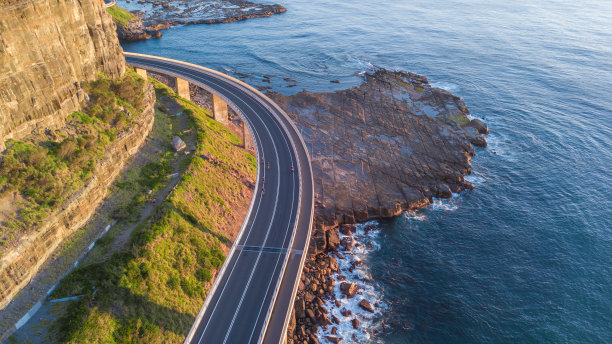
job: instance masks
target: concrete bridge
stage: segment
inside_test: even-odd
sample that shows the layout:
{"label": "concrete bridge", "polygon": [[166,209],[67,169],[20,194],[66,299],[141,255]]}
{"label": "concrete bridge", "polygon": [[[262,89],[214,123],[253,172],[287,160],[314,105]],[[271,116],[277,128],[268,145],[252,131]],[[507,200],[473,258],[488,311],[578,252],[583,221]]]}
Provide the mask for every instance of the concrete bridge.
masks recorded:
{"label": "concrete bridge", "polygon": [[194,84],[212,93],[213,115],[220,122],[227,121],[228,104],[243,118],[243,137],[249,131],[253,136],[258,164],[256,184],[252,202],[241,229],[184,343],[213,344],[221,343],[276,344],[284,342],[309,245],[314,209],[314,192],[310,157],[303,140],[294,124],[279,106],[259,91],[239,80],[213,70],[184,62],[141,54],[125,53],[127,63],[139,69],[140,75],[146,75],[146,69],[176,78],[178,95],[190,99],[189,84]]}
{"label": "concrete bridge", "polygon": [[[210,92],[211,96],[213,119],[225,125],[226,125],[230,122],[228,106],[227,102],[221,97],[214,92]],[[176,91],[179,96],[188,100],[191,100],[190,91],[190,82],[180,77],[172,76],[174,78]],[[253,139],[247,125],[242,121],[242,140],[243,148],[251,151],[255,149]],[[138,75],[146,79],[148,77],[148,73],[146,69],[134,67]]]}

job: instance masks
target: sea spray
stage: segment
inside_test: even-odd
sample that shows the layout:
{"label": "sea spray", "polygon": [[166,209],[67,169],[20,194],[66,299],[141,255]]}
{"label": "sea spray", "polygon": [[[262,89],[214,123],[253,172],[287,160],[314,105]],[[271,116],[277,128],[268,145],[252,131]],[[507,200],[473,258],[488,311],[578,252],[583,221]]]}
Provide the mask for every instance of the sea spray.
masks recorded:
{"label": "sea spray", "polygon": [[[383,296],[383,291],[372,278],[368,266],[364,262],[372,252],[380,249],[380,245],[377,240],[380,230],[376,221],[372,221],[356,225],[353,232],[346,230],[339,232],[342,245],[338,251],[329,253],[337,258],[339,271],[332,276],[335,282],[334,291],[334,300],[327,300],[324,305],[330,312],[330,318],[339,320],[338,324],[334,323],[326,328],[324,326],[319,333],[318,338],[322,343],[332,343],[327,337],[340,338],[346,342],[367,342],[371,340],[372,333],[379,332],[382,326],[381,316],[387,307],[382,300]],[[341,291],[342,282],[347,283],[355,283],[359,288],[354,297],[350,298]],[[365,311],[359,304],[362,300],[366,300],[373,306],[374,312]]]}

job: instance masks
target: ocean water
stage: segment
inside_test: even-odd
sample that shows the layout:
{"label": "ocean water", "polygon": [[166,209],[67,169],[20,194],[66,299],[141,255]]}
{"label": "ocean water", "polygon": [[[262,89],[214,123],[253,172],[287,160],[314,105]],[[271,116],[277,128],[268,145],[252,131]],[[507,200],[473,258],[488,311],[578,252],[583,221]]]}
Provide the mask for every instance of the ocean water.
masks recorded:
{"label": "ocean water", "polygon": [[[461,96],[475,117],[484,119],[490,126],[489,148],[477,150],[471,178],[476,188],[423,210],[380,223],[377,238],[380,248],[368,254],[365,262],[386,307],[379,320],[384,326],[370,337],[372,342],[389,343],[612,343],[612,1],[515,1],[335,0],[277,0],[289,9],[285,14],[230,24],[180,27],[165,31],[162,39],[124,45],[125,50],[176,58],[226,71],[251,74],[250,82],[260,83],[263,75],[271,76],[273,87],[281,92],[326,91],[358,85],[361,73],[375,68],[402,69],[426,75],[433,84]],[[290,88],[284,78],[295,78],[298,86]]]}

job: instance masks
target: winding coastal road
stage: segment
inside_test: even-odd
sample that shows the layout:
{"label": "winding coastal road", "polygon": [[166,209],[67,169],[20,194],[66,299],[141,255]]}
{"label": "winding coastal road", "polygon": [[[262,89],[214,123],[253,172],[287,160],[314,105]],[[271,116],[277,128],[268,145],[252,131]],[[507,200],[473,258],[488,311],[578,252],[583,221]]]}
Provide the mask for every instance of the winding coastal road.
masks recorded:
{"label": "winding coastal road", "polygon": [[313,180],[308,152],[298,131],[284,112],[272,101],[260,92],[240,81],[219,72],[184,62],[146,55],[125,53],[126,61],[133,66],[181,78],[210,91],[221,97],[240,114],[248,125],[254,139],[257,152],[258,172],[256,187],[248,214],[227,258],[217,277],[213,286],[184,343],[279,343],[284,340],[296,291],[309,242],[313,211]]}

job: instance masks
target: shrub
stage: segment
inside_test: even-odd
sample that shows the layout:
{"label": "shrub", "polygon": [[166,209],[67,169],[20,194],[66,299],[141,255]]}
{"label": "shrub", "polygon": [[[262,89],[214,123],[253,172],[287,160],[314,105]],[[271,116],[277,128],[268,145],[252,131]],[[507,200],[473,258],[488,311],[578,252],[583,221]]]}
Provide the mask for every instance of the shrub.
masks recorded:
{"label": "shrub", "polygon": [[201,268],[196,271],[195,276],[199,281],[204,282],[208,282],[212,280],[212,273],[210,269],[202,268]]}
{"label": "shrub", "polygon": [[192,297],[199,294],[201,290],[202,289],[200,285],[196,280],[188,279],[185,279],[181,280],[181,287],[184,292],[190,297]]}
{"label": "shrub", "polygon": [[180,281],[178,277],[174,276],[173,276],[169,278],[167,282],[167,286],[172,289],[176,289],[180,284]]}
{"label": "shrub", "polygon": [[[57,175],[58,170],[62,167],[49,152],[46,148],[23,142],[10,140],[10,146],[5,152],[0,169],[0,174],[6,178],[5,184],[9,189],[16,190],[28,197],[41,206],[52,206],[61,199],[63,187],[62,186],[62,181]],[[33,219],[38,219],[41,213],[37,211]],[[20,215],[32,215],[28,213]]]}
{"label": "shrub", "polygon": [[160,163],[150,163],[146,165],[141,169],[140,174],[140,178],[139,183],[144,186],[150,189],[154,189],[158,187],[166,177],[168,173],[172,172],[172,168],[167,161],[163,161]]}
{"label": "shrub", "polygon": [[62,160],[71,160],[78,148],[76,142],[77,141],[72,138],[68,138],[61,142],[58,147],[57,152],[58,157]]}
{"label": "shrub", "polygon": [[[96,159],[103,156],[103,147],[114,140],[117,133],[130,125],[131,119],[120,107],[127,108],[137,115],[143,105],[142,89],[144,80],[131,70],[121,80],[113,80],[99,72],[97,80],[83,84],[84,90],[89,94],[90,103],[84,111],[76,111],[68,116],[69,126],[74,132],[87,134],[70,136],[60,131],[54,132],[64,139],[60,141],[46,141],[31,143],[13,140],[7,141],[7,148],[0,160],[0,192],[11,191],[19,191],[26,199],[26,203],[7,227],[24,230],[35,226],[93,175]],[[167,169],[165,165],[160,167],[159,174],[152,173],[147,176],[147,182],[154,184],[159,182]]]}
{"label": "shrub", "polygon": [[93,118],[91,117],[87,114],[79,111],[75,111],[69,116],[69,120],[74,118],[75,119],[79,120],[81,123],[86,124],[93,124],[94,122]]}

